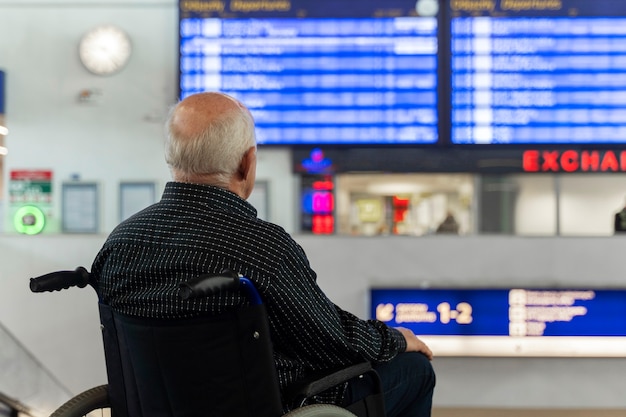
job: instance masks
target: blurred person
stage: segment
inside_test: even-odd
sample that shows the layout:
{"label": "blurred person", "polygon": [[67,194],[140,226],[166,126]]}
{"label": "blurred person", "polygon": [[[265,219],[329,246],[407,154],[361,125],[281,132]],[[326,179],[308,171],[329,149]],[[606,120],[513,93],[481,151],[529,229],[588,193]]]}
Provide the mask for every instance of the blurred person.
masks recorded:
{"label": "blurred person", "polygon": [[[217,294],[207,300],[182,301],[177,296],[179,282],[206,273],[218,273],[225,269],[236,271],[254,282],[267,308],[276,368],[281,389],[312,372],[345,366],[367,360],[372,362],[382,381],[388,417],[430,417],[435,380],[431,350],[407,328],[392,328],[377,320],[363,320],[333,304],[316,283],[316,276],[302,248],[280,226],[258,219],[256,210],[246,200],[252,192],[256,176],[257,152],[253,116],[243,104],[230,96],[215,91],[189,96],[172,108],[168,118],[165,157],[173,178],[166,186],[161,200],[121,223],[110,235],[94,261],[92,271],[104,300],[116,311],[129,315],[152,318],[177,318],[216,314],[233,309],[241,301],[236,297]],[[372,382],[366,377],[330,390],[317,397],[316,402],[347,406],[372,392]],[[283,401],[285,412],[294,406]]]}
{"label": "blurred person", "polygon": [[459,234],[459,225],[451,212],[447,212],[447,214],[443,221],[436,230],[436,233],[441,234]]}
{"label": "blurred person", "polygon": [[623,208],[618,212],[615,214],[614,219],[614,233],[619,234],[617,233],[622,233],[626,232],[626,203]]}

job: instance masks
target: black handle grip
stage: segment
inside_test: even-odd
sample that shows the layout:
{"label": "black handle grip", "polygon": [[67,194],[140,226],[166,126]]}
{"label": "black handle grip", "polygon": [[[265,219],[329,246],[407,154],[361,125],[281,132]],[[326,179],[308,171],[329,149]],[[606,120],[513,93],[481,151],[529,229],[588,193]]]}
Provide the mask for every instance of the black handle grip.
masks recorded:
{"label": "black handle grip", "polygon": [[239,285],[239,275],[229,270],[225,270],[218,274],[205,274],[182,283],[179,286],[179,296],[184,300],[203,297],[220,291],[226,289],[236,289]]}
{"label": "black handle grip", "polygon": [[89,282],[89,272],[83,267],[78,267],[73,271],[58,271],[50,273],[34,278],[30,278],[30,287],[31,291],[36,293],[41,292],[46,292],[57,291],[75,286],[82,288],[86,286]]}

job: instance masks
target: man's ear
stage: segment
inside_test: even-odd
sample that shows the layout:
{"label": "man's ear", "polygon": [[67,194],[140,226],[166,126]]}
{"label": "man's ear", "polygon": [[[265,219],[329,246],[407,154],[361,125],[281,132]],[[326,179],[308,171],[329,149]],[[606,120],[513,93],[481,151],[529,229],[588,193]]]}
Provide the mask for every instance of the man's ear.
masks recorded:
{"label": "man's ear", "polygon": [[251,170],[254,169],[254,160],[256,157],[256,148],[253,146],[248,149],[242,158],[239,167],[238,171],[239,175],[242,180],[246,180],[252,174]]}

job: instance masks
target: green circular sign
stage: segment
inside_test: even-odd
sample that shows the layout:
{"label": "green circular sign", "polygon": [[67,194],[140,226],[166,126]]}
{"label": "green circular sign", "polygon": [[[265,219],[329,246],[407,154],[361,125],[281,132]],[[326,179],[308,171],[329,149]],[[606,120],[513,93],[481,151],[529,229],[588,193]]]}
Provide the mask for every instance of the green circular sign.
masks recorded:
{"label": "green circular sign", "polygon": [[42,210],[37,206],[21,206],[16,212],[14,216],[14,226],[17,232],[30,235],[34,235],[39,233],[44,229],[45,223],[45,216]]}

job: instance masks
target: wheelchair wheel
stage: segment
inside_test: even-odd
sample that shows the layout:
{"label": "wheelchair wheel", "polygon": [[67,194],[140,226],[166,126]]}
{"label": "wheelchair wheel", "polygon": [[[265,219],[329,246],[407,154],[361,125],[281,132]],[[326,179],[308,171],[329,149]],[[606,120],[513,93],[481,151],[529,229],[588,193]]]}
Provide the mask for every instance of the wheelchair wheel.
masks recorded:
{"label": "wheelchair wheel", "polygon": [[101,385],[82,392],[69,400],[55,411],[50,417],[68,417],[97,416],[110,416],[110,406],[108,394],[108,385]]}
{"label": "wheelchair wheel", "polygon": [[356,417],[354,414],[343,408],[339,407],[335,405],[327,404],[315,404],[295,409],[284,415],[283,417]]}

